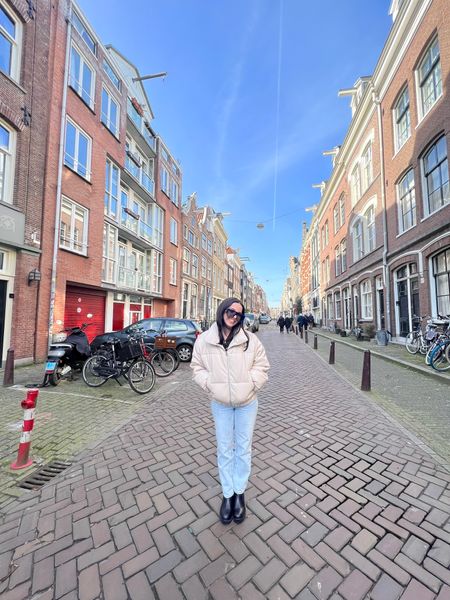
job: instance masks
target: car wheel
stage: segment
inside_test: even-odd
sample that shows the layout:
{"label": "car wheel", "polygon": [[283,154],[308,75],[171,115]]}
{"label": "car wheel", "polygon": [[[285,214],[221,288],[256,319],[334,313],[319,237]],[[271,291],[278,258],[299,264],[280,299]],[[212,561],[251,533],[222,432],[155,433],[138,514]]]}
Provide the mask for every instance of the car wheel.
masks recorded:
{"label": "car wheel", "polygon": [[191,360],[192,356],[192,347],[186,344],[181,344],[177,349],[178,354],[181,362],[188,362]]}

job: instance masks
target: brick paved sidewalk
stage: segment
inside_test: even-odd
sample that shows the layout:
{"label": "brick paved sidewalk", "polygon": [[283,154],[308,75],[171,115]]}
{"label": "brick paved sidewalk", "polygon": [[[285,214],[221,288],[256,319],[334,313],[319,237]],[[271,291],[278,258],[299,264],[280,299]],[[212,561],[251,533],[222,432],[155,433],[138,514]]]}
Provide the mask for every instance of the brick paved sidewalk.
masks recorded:
{"label": "brick paved sidewalk", "polygon": [[222,526],[216,518],[220,502],[212,424],[207,400],[192,383],[178,383],[160,403],[148,403],[140,421],[129,422],[100,446],[80,456],[71,469],[41,491],[11,504],[0,528],[0,592],[2,600],[63,598],[67,600],[105,599],[214,600],[302,599],[450,600],[450,475],[366,397],[345,382],[294,335],[281,335],[270,327],[260,332],[272,363],[270,382],[260,397],[260,410],[255,433],[253,474],[247,494],[249,515],[242,525]]}

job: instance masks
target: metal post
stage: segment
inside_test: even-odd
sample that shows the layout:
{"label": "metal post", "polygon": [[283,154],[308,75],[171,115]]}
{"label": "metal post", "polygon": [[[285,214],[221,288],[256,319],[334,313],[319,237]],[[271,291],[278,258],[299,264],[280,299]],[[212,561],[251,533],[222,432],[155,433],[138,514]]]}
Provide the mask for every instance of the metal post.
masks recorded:
{"label": "metal post", "polygon": [[299,328],[301,339],[303,339],[303,327],[301,327]]}
{"label": "metal post", "polygon": [[7,352],[7,356],[6,358],[4,371],[3,386],[14,385],[14,349],[10,348]]}
{"label": "metal post", "polygon": [[370,350],[365,350],[364,352],[363,365],[361,385],[361,391],[371,391],[371,355]]}
{"label": "metal post", "polygon": [[335,342],[330,340],[329,362],[329,364],[335,364]]}
{"label": "metal post", "polygon": [[317,334],[314,334],[314,336],[313,349],[317,350],[318,348],[318,339]]}
{"label": "metal post", "polygon": [[295,328],[295,332],[297,336],[299,332],[298,330],[298,326],[296,324]]}
{"label": "metal post", "polygon": [[308,331],[309,330],[305,329],[304,338],[305,343],[308,344]]}
{"label": "metal post", "polygon": [[37,399],[39,393],[38,389],[28,390],[26,399],[21,402],[21,405],[24,410],[24,417],[21,436],[18,450],[17,459],[9,466],[13,470],[17,470],[29,467],[33,462],[33,460],[29,458],[29,454],[31,445],[31,432],[34,426],[34,417]]}

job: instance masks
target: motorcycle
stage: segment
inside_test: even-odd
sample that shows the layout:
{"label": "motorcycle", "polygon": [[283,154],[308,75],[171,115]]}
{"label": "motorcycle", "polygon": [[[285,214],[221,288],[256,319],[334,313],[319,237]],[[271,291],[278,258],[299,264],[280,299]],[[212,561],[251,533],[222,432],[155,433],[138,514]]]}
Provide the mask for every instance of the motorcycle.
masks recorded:
{"label": "motorcycle", "polygon": [[75,370],[81,371],[84,363],[91,354],[89,342],[87,336],[84,331],[90,324],[83,323],[80,327],[73,327],[64,329],[68,334],[64,342],[52,343],[49,348],[45,370],[45,375],[43,385],[48,385],[48,383],[54,386],[58,385],[62,379],[73,379],[73,374]]}

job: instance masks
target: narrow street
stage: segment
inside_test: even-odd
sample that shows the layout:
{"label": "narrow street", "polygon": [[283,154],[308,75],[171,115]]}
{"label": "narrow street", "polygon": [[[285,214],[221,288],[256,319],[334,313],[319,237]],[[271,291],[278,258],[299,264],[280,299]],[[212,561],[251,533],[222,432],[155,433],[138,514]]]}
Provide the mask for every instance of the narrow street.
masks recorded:
{"label": "narrow street", "polygon": [[[347,382],[296,335],[281,334],[272,326],[262,326],[258,335],[267,349],[271,367],[268,384],[262,393],[254,441],[253,472],[247,493],[248,517],[241,525],[223,526],[218,520],[220,494],[215,463],[214,429],[206,396],[191,382],[189,369],[183,366],[172,381],[168,380],[160,394],[151,393],[132,414],[122,415],[124,424],[98,443],[75,456],[72,466],[37,492],[26,493],[5,506],[0,532],[0,592],[2,600],[38,599],[93,600],[151,599],[168,600],[290,599],[377,600],[450,600],[450,474],[439,457],[428,452],[426,446],[353,385]],[[116,405],[112,401],[107,408],[113,414]]]}

